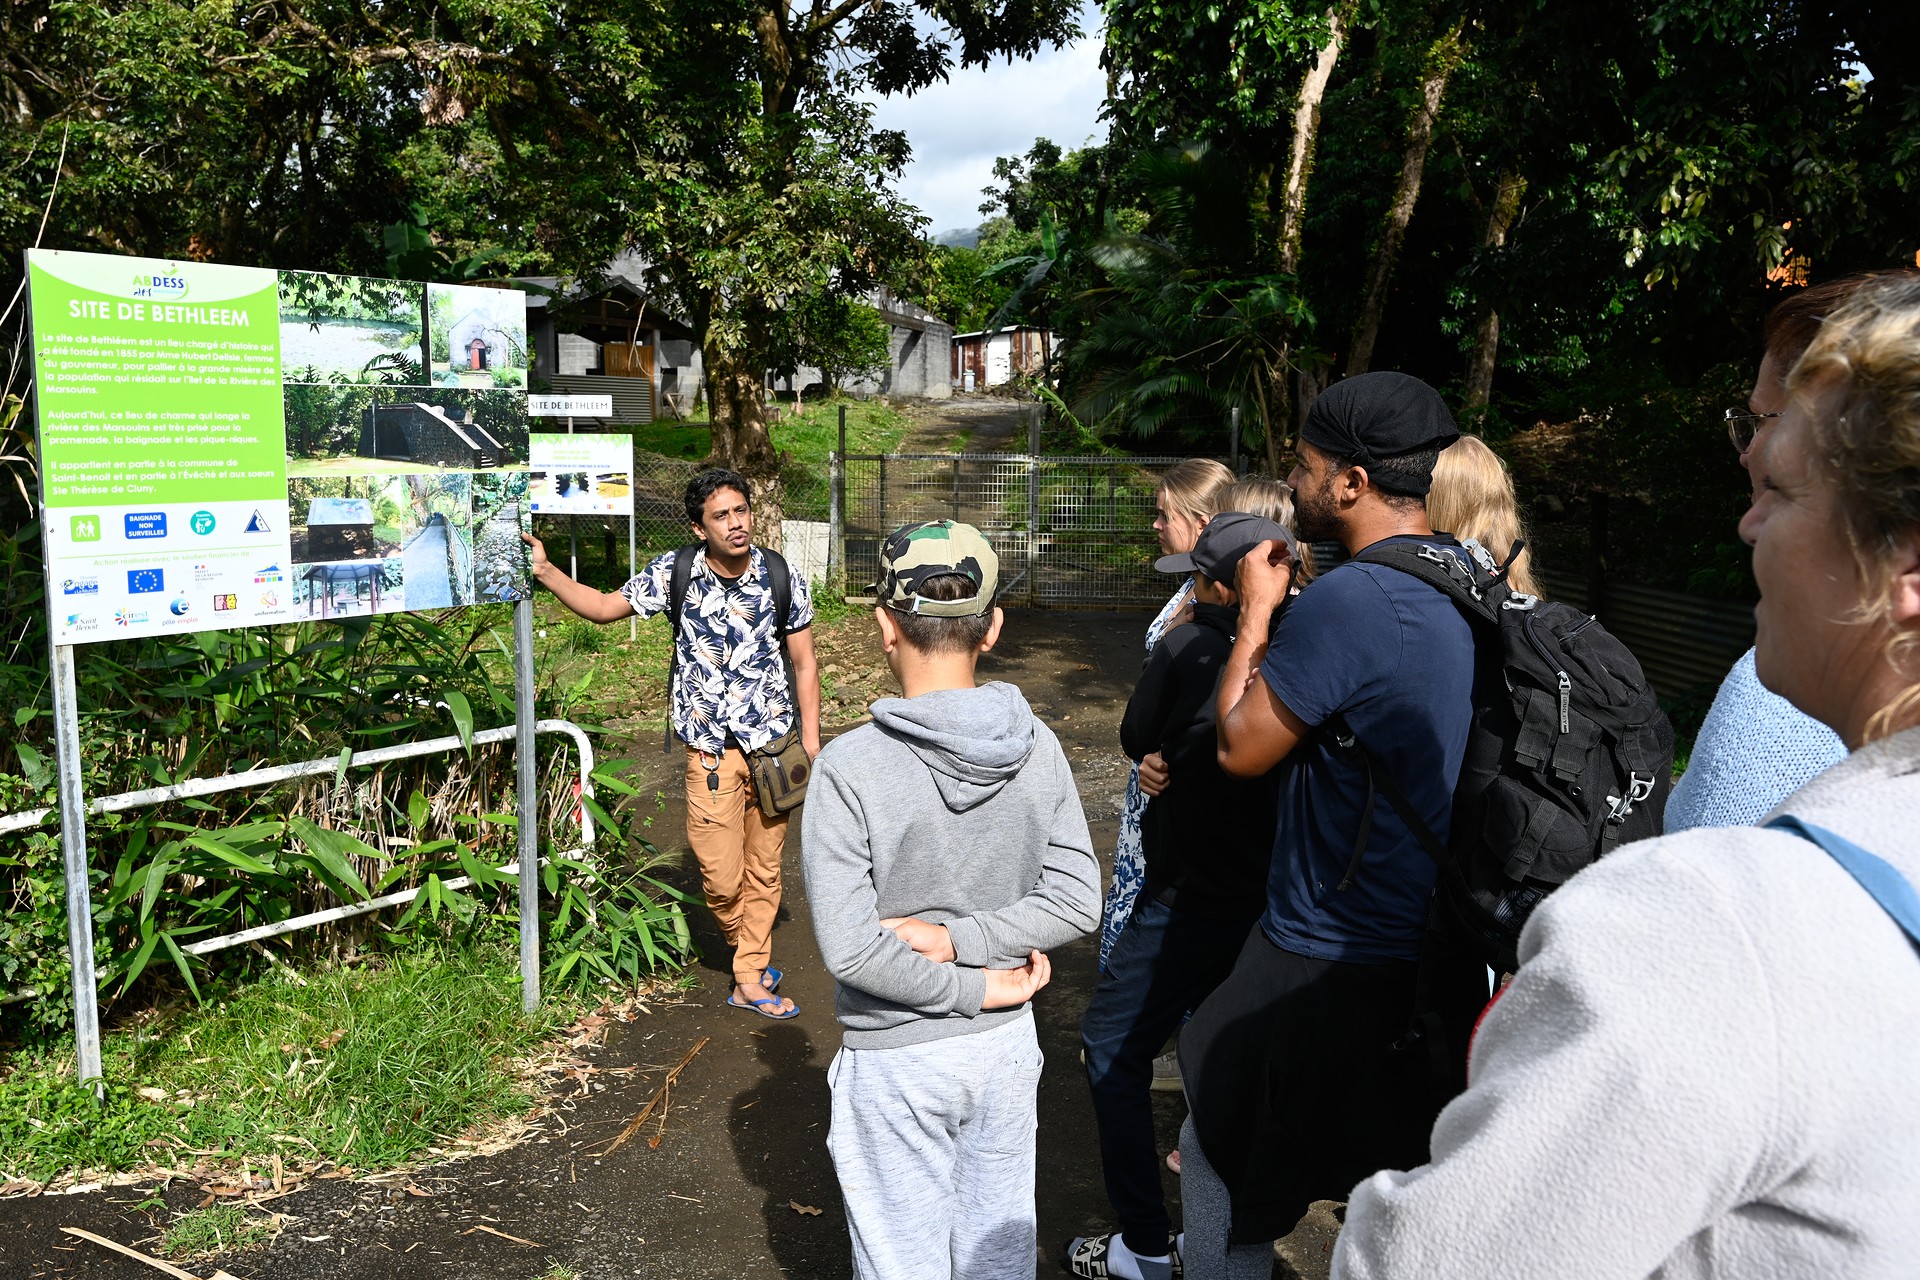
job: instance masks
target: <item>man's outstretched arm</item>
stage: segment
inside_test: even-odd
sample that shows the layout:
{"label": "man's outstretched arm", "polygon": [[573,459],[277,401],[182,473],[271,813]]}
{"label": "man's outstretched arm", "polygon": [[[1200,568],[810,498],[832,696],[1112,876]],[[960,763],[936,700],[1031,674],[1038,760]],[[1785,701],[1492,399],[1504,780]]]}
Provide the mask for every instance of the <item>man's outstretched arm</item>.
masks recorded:
{"label": "man's outstretched arm", "polygon": [[531,535],[522,534],[523,539],[531,548],[532,575],[569,609],[587,620],[599,623],[616,621],[636,612],[627,598],[619,592],[602,592],[575,581],[548,558],[542,542]]}

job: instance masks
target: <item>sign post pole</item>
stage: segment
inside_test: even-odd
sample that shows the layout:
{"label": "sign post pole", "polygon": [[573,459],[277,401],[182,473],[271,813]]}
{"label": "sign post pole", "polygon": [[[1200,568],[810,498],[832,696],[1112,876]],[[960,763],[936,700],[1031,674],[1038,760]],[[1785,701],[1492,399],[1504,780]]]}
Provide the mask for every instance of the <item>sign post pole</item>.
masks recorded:
{"label": "sign post pole", "polygon": [[97,1092],[102,1088],[102,1069],[92,931],[90,880],[85,828],[86,806],[84,795],[73,645],[52,646],[54,710],[61,833],[64,866],[78,1078],[82,1083],[92,1082]]}
{"label": "sign post pole", "polygon": [[540,1002],[539,845],[537,775],[534,739],[535,710],[533,648],[533,602],[530,593],[516,601],[514,617],[514,661],[516,728],[517,803],[519,866],[520,960],[522,980],[523,1011],[532,1013]]}
{"label": "sign post pole", "polygon": [[[570,555],[570,575],[576,582],[579,578],[577,559],[577,517],[570,517],[566,520],[569,533]],[[569,415],[566,419],[567,425],[567,432],[570,436],[575,430],[573,417]]]}

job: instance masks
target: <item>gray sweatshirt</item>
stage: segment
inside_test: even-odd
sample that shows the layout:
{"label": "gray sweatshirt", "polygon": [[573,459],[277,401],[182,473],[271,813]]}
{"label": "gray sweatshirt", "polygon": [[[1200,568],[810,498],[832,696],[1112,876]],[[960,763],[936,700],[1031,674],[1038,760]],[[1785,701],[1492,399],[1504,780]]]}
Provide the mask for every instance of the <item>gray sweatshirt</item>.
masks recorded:
{"label": "gray sweatshirt", "polygon": [[[1470,1060],[1470,1088],[1441,1113],[1432,1135],[1432,1164],[1409,1172],[1381,1171],[1354,1189],[1332,1271],[1346,1280],[1499,1280],[1548,1277],[1690,1280],[1823,1277],[1882,1280],[1915,1275],[1920,1261],[1920,958],[1893,920],[1824,850],[1788,832],[1747,828],[1695,829],[1626,847],[1579,874],[1535,912],[1521,936],[1519,975],[1482,1023]],[[1920,729],[1857,750],[1777,806],[1862,845],[1920,885]]]}
{"label": "gray sweatshirt", "polygon": [[[817,758],[802,818],[802,865],[820,951],[838,986],[836,1008],[849,1048],[893,1047],[983,1031],[1022,1015],[1021,1007],[982,1013],[985,968],[1016,968],[1032,949],[1050,950],[1094,929],[1100,910],[1099,869],[1073,777],[1058,741],[1012,684],[992,683],[980,687],[881,700],[872,705],[873,721],[831,741]],[[910,916],[946,925],[957,955],[954,963],[935,963],[916,953],[879,920]]]}

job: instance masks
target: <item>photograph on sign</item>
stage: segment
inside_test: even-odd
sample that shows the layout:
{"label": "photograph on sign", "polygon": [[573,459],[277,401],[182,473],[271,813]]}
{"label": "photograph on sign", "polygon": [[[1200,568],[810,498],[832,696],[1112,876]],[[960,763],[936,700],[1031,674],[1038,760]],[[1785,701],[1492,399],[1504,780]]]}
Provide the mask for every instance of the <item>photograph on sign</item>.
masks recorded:
{"label": "photograph on sign", "polygon": [[483,603],[517,600],[531,594],[531,567],[528,548],[521,535],[532,533],[528,472],[522,471],[477,472],[473,477],[472,515],[473,527],[473,581],[476,600]]}
{"label": "photograph on sign", "polygon": [[[292,555],[296,600],[317,616],[450,607],[474,603],[473,550],[474,475],[465,471],[424,474],[293,478],[289,481]],[[363,571],[366,565],[384,566],[378,578]],[[355,592],[340,592],[340,583],[354,584]]]}
{"label": "photograph on sign", "polygon": [[427,381],[423,355],[422,305],[425,287],[422,283],[311,272],[279,272],[279,312],[282,378],[289,383],[339,383],[425,386]]}
{"label": "photograph on sign", "polygon": [[537,432],[530,436],[532,510],[540,514],[633,514],[632,466],[633,454],[632,436],[625,434],[586,433],[572,434]]}
{"label": "photograph on sign", "polygon": [[517,291],[467,286],[428,285],[427,289],[432,383],[438,387],[526,389],[529,364],[525,294]]}
{"label": "photograph on sign", "polygon": [[528,420],[525,394],[511,391],[289,384],[283,389],[289,476],[397,473],[525,467],[528,461]]}

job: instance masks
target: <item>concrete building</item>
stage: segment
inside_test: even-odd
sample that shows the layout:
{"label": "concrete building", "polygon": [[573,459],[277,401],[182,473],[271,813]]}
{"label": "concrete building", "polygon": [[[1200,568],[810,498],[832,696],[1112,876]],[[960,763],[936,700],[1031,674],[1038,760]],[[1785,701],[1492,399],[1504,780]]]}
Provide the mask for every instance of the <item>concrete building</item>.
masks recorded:
{"label": "concrete building", "polygon": [[[888,363],[878,374],[841,377],[838,389],[857,395],[944,399],[952,395],[950,372],[953,326],[922,307],[880,289],[867,300],[888,326]],[[776,394],[791,398],[797,385],[802,394],[823,385],[824,375],[817,367],[801,365],[792,378],[777,377],[768,384]]]}
{"label": "concrete building", "polygon": [[972,391],[1005,385],[1020,376],[1038,376],[1044,369],[1053,352],[1053,336],[1050,329],[1021,325],[989,331],[985,330],[955,335],[952,340],[951,385],[956,389]]}
{"label": "concrete building", "polygon": [[412,462],[468,470],[496,467],[508,460],[507,448],[476,421],[470,408],[457,418],[440,406],[416,402],[370,407],[362,411],[362,426],[358,454],[363,457]]}

